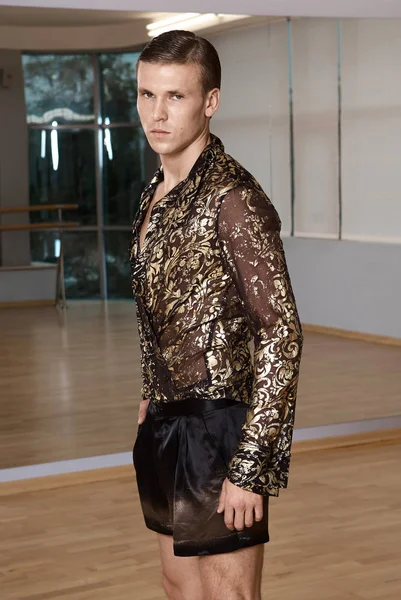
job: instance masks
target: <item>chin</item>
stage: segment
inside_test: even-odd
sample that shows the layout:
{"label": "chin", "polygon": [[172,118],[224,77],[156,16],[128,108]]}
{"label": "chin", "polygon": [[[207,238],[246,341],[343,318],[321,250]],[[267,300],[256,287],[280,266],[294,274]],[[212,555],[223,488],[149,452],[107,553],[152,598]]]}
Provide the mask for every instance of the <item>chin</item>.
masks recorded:
{"label": "chin", "polygon": [[150,143],[151,148],[157,153],[161,155],[167,155],[174,154],[180,151],[181,147],[177,144],[172,143],[174,142],[168,141],[152,140],[152,143]]}

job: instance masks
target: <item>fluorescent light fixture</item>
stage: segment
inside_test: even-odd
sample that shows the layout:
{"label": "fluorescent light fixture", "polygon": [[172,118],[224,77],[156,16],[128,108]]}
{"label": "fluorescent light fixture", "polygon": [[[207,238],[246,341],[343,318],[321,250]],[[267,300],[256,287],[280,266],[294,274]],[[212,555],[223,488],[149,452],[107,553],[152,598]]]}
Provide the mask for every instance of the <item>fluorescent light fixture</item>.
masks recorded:
{"label": "fluorescent light fixture", "polygon": [[42,130],[41,133],[41,158],[45,158],[46,156],[46,130]]}
{"label": "fluorescent light fixture", "polygon": [[200,13],[184,13],[168,18],[157,21],[150,24],[145,27],[150,31],[156,30],[161,28],[168,27],[171,25],[181,22],[181,21],[185,21],[194,17],[199,16]]}
{"label": "fluorescent light fixture", "polygon": [[182,13],[184,14],[168,19],[164,19],[147,25],[148,35],[152,38],[171,30],[184,30],[195,31],[238,20],[248,18],[250,15],[233,15],[209,13],[204,14],[198,13]]}
{"label": "fluorescent light fixture", "polygon": [[[58,133],[56,129],[51,130],[51,149],[53,168],[54,171],[57,171],[59,166],[59,158],[58,137]],[[58,125],[57,121],[53,121],[52,123],[52,127],[54,128]]]}
{"label": "fluorescent light fixture", "polygon": [[[113,160],[113,153],[111,139],[111,133],[109,128],[106,128],[105,131],[104,144],[106,148],[108,155],[109,160]],[[105,124],[108,125],[110,124],[110,120],[108,116],[105,119]]]}

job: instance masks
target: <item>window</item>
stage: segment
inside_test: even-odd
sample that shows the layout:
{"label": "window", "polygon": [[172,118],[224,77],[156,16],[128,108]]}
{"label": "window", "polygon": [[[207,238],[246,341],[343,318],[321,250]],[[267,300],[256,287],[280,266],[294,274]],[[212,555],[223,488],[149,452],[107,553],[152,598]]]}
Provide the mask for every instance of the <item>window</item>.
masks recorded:
{"label": "window", "polygon": [[[77,129],[71,130],[52,128],[50,130],[33,128],[29,132],[29,166],[30,188],[30,204],[62,204],[73,203],[79,205],[78,212],[64,213],[65,219],[77,221],[82,225],[96,225],[97,221],[96,206],[96,176],[95,147],[95,133],[93,129]],[[43,216],[39,213],[32,213],[32,220],[41,221]]]}
{"label": "window", "polygon": [[[110,53],[98,54],[24,54],[23,62],[26,109],[29,132],[29,154],[30,204],[78,204],[78,211],[64,211],[64,219],[78,223],[75,227],[64,232],[65,278],[67,298],[123,298],[131,296],[129,276],[128,249],[132,221],[138,208],[142,190],[157,166],[157,158],[149,146],[139,122],[136,107],[136,63],[140,52]],[[54,262],[58,257],[60,240],[56,231],[31,232],[31,261],[36,262]],[[31,214],[32,221],[54,220],[56,216],[40,211]]]}
{"label": "window", "polygon": [[103,131],[103,194],[104,222],[108,225],[123,225],[130,221],[132,216],[138,208],[140,196],[146,182],[146,171],[145,167],[147,148],[147,142],[142,129],[127,127],[114,127]]}
{"label": "window", "polygon": [[25,94],[28,124],[50,124],[54,121],[65,124],[72,124],[94,123],[95,119],[94,108],[94,76],[93,61],[91,55],[24,55],[23,60]]}

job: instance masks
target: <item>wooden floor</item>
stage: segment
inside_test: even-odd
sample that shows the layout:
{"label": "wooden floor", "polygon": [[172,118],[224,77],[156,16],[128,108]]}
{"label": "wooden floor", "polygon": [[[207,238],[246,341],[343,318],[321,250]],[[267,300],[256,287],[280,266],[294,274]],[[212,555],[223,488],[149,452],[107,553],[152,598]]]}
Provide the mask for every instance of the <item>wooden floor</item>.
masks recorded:
{"label": "wooden floor", "polygon": [[[65,315],[54,308],[0,309],[0,468],[19,466],[76,458],[130,451],[136,432],[136,417],[140,394],[139,350],[134,302],[113,302],[105,305],[97,302],[71,303]],[[401,348],[380,345],[306,332],[295,427],[300,428],[396,415],[400,415],[401,379]]]}
{"label": "wooden floor", "polygon": [[[267,545],[263,582],[264,600],[401,600],[401,508],[400,445],[386,445],[297,454],[293,455],[289,488],[270,501],[270,541]],[[1,600],[160,600],[165,597],[161,589],[158,551],[154,534],[145,528],[140,511],[133,472],[130,468],[120,468],[118,478],[89,484],[68,485],[68,475],[52,489],[26,493],[13,493],[13,484],[4,484],[0,492],[1,534],[0,567]]]}

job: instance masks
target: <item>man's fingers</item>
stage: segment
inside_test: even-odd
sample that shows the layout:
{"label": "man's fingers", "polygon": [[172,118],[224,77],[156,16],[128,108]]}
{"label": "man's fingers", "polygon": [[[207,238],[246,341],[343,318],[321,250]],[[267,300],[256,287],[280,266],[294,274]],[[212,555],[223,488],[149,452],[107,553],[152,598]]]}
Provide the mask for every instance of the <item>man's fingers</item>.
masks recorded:
{"label": "man's fingers", "polygon": [[246,527],[252,527],[255,521],[261,521],[263,517],[263,496],[252,493],[237,487],[226,478],[223,484],[218,507],[217,512],[220,513],[224,511],[224,520],[226,527],[232,531],[241,531]]}
{"label": "man's fingers", "polygon": [[224,520],[226,527],[232,531],[234,531],[234,510],[232,506],[225,506],[224,515]]}
{"label": "man's fingers", "polygon": [[261,521],[263,517],[263,504],[262,497],[261,499],[257,504],[254,509],[255,511],[255,520],[257,521]]}
{"label": "man's fingers", "polygon": [[217,513],[221,513],[224,511],[225,507],[225,499],[226,493],[224,483],[222,489],[222,490],[220,495],[218,508],[217,509]]}
{"label": "man's fingers", "polygon": [[244,526],[245,508],[241,507],[235,509],[235,515],[234,526],[237,531],[242,531],[244,528]]}
{"label": "man's fingers", "polygon": [[253,508],[247,508],[245,512],[245,525],[246,527],[250,527],[253,525],[254,521],[254,512]]}
{"label": "man's fingers", "polygon": [[146,417],[147,409],[149,404],[149,400],[142,400],[139,407],[138,420],[138,424],[142,424],[144,421]]}

